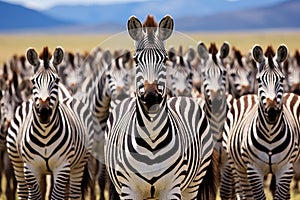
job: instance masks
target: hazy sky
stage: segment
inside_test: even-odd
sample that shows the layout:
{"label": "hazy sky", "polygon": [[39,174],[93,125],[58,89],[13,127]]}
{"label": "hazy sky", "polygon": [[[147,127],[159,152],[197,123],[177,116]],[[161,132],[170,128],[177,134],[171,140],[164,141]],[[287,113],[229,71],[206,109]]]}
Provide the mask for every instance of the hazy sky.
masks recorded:
{"label": "hazy sky", "polygon": [[[133,2],[154,1],[164,1],[164,3],[167,1],[174,1],[172,0],[2,0],[11,3],[19,4],[24,6],[28,8],[31,8],[40,10],[47,9],[51,7],[59,4],[60,5],[72,5],[77,4],[81,5],[98,4],[118,3]],[[283,1],[285,0],[261,0],[259,1],[264,1],[265,4]],[[248,1],[252,1],[250,0],[219,0],[220,1],[225,1],[235,3],[233,2]],[[209,0],[198,0],[203,2],[204,5],[206,1],[211,1]],[[183,3],[187,3],[190,1],[188,0],[181,0],[185,2]],[[214,1],[218,1],[218,0],[214,0]]]}
{"label": "hazy sky", "polygon": [[131,2],[144,1],[148,1],[146,0],[24,0],[3,0],[6,2],[18,4],[20,4],[24,6],[29,8],[40,9],[46,9],[50,7],[54,6],[58,4],[62,4],[66,5],[71,4],[69,5],[75,4],[86,5],[96,3],[100,4],[104,4],[116,2],[120,3],[125,2]]}

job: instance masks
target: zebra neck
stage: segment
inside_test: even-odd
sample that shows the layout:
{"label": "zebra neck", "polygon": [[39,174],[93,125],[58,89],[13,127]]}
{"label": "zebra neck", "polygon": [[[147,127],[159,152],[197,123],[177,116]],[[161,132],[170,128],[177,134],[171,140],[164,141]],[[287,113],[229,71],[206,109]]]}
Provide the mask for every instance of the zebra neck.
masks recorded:
{"label": "zebra neck", "polygon": [[283,112],[281,111],[279,111],[279,114],[277,119],[276,122],[272,123],[269,123],[264,112],[264,110],[260,103],[259,106],[258,113],[257,126],[260,129],[258,130],[263,130],[263,132],[267,132],[272,134],[272,135],[276,133],[281,131],[284,126]]}
{"label": "zebra neck", "polygon": [[136,100],[137,106],[136,116],[137,120],[137,127],[138,133],[144,137],[149,137],[154,140],[160,135],[165,133],[167,131],[164,131],[166,128],[168,124],[168,112],[167,110],[166,97],[163,101],[160,108],[159,112],[157,112],[154,116],[150,115],[145,111],[141,102],[140,102],[137,97],[137,102]]}
{"label": "zebra neck", "polygon": [[45,124],[40,123],[38,116],[36,112],[35,108],[33,108],[33,113],[32,128],[32,132],[37,134],[45,136],[49,135],[50,132],[52,132],[52,130],[58,127],[61,120],[61,118],[59,114],[59,108],[58,110],[59,105],[57,105],[57,106],[54,111],[54,112],[51,117],[51,119],[49,123]]}
{"label": "zebra neck", "polygon": [[209,118],[213,117],[214,116],[219,118],[220,117],[224,117],[222,116],[226,115],[227,106],[226,101],[226,96],[225,96],[219,101],[212,101],[208,98],[205,95],[205,102],[204,109]]}

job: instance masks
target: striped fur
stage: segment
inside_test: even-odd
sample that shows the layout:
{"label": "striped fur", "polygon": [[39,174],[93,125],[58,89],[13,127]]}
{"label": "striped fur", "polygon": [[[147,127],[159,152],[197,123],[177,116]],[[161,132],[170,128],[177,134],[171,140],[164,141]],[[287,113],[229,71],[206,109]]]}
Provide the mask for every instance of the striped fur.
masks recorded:
{"label": "striped fur", "polygon": [[258,95],[246,95],[237,100],[228,114],[223,136],[224,140],[223,145],[227,150],[232,166],[231,174],[227,176],[227,184],[234,183],[238,198],[255,199],[267,199],[264,193],[263,184],[264,176],[270,173],[273,175],[276,186],[276,190],[274,195],[274,199],[290,199],[290,184],[293,174],[293,165],[299,154],[299,109],[300,97],[296,95],[287,93],[283,94],[283,83],[284,75],[282,71],[282,62],[287,58],[287,48],[282,44],[275,54],[270,46],[264,55],[260,46],[254,46],[252,53],[258,67]]}
{"label": "striped fur", "polygon": [[169,15],[163,18],[157,27],[153,17],[148,16],[144,28],[137,18],[131,17],[128,22],[128,30],[131,37],[135,40],[136,50],[134,58],[136,62],[136,93],[137,97],[124,100],[113,109],[109,119],[105,136],[105,160],[109,175],[121,199],[195,199],[199,188],[211,159],[212,149],[212,138],[209,132],[209,124],[204,112],[196,102],[187,97],[171,98],[167,101],[166,92],[166,64],[167,54],[163,42],[170,37],[173,29],[173,20]]}
{"label": "striped fur", "polygon": [[34,49],[28,49],[27,56],[29,63],[35,67],[35,73],[32,80],[33,84],[33,98],[23,103],[17,108],[15,116],[8,131],[7,142],[8,153],[13,165],[15,171],[18,184],[18,199],[42,199],[41,182],[45,174],[52,174],[54,178],[54,185],[51,194],[51,199],[66,199],[67,197],[79,199],[82,195],[81,183],[85,166],[92,149],[93,138],[92,119],[92,115],[88,110],[88,106],[73,98],[59,99],[58,94],[59,92],[57,68],[61,62],[63,57],[63,49],[59,47],[54,51],[53,60],[47,48],[44,49],[40,60]]}

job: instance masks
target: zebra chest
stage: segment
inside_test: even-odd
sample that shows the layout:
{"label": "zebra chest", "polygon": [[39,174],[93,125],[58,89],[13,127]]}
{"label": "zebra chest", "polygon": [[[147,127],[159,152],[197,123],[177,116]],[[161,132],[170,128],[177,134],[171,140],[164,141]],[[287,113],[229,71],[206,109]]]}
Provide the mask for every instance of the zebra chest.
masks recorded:
{"label": "zebra chest", "polygon": [[66,162],[66,157],[64,154],[68,155],[72,153],[74,154],[74,150],[72,151],[73,146],[71,142],[67,147],[66,145],[68,141],[68,134],[61,133],[55,128],[56,132],[52,130],[47,132],[48,131],[40,132],[36,132],[36,128],[28,124],[24,128],[23,136],[20,144],[18,150],[20,154],[26,163],[30,163],[31,166],[35,166],[48,172],[52,171],[53,168],[60,165],[64,162]]}
{"label": "zebra chest", "polygon": [[291,147],[294,146],[293,137],[292,133],[288,126],[283,123],[274,129],[264,129],[260,126],[259,126],[254,119],[249,125],[244,125],[245,129],[242,131],[244,132],[242,141],[242,147],[241,151],[244,158],[245,159],[252,163],[256,163],[257,165],[266,166],[273,166],[271,165],[279,166],[289,160],[293,154],[293,151],[291,151]]}

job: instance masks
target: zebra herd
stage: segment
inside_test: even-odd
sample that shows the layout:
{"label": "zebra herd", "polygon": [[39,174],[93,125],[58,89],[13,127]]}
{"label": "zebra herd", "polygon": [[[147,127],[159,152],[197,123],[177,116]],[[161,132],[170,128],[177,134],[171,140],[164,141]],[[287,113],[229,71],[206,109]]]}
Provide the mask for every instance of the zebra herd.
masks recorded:
{"label": "zebra herd", "polygon": [[[166,50],[165,43],[171,36],[174,28],[174,22],[171,16],[167,15],[158,24],[152,16],[148,16],[144,23],[134,16],[129,19],[127,25],[129,35],[134,42],[135,51],[119,50],[112,53],[97,47],[90,53],[86,54],[66,52],[60,47],[56,48],[52,54],[46,46],[40,55],[32,48],[27,49],[26,56],[13,56],[10,61],[3,65],[0,83],[1,113],[0,170],[7,178],[6,199],[15,199],[15,193],[19,199],[45,199],[49,191],[49,199],[83,199],[87,190],[91,199],[149,199],[216,199],[218,194],[222,199],[267,199],[264,192],[265,176],[272,174],[271,189],[274,199],[290,199],[290,187],[293,176],[297,184],[300,170],[299,152],[300,116],[300,58],[298,50],[293,57],[283,43],[275,52],[271,45],[264,52],[261,46],[255,45],[245,56],[235,47],[230,47],[229,42],[224,42],[219,50],[214,42],[208,47],[200,41],[195,48],[189,47],[185,52],[181,46],[177,51],[173,46]],[[50,175],[51,179],[50,184],[45,178]],[[101,195],[96,195],[97,185]]]}

